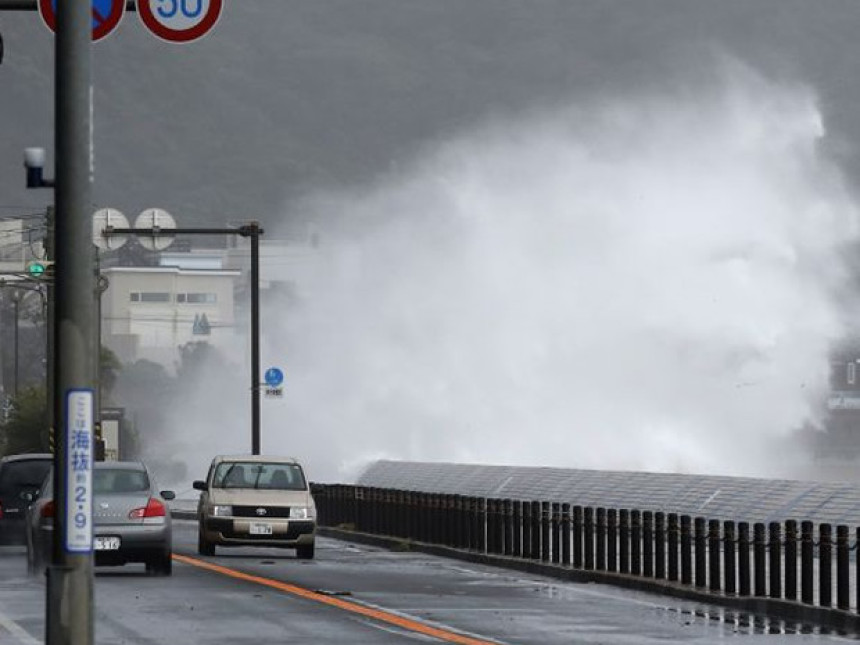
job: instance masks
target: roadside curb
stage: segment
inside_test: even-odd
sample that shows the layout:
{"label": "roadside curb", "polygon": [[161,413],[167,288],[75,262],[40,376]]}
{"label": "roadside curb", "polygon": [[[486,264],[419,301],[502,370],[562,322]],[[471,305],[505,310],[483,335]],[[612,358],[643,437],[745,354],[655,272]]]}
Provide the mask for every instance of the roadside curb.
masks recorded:
{"label": "roadside curb", "polygon": [[403,539],[368,534],[332,527],[318,527],[317,531],[319,535],[393,550],[414,551],[473,563],[493,566],[580,583],[599,583],[681,599],[700,602],[779,619],[789,622],[804,624],[847,634],[860,634],[860,616],[846,611],[812,606],[787,600],[762,597],[747,597],[729,596],[719,592],[710,592],[703,588],[695,589],[671,582],[616,573],[573,569],[551,564],[503,556],[478,553]]}

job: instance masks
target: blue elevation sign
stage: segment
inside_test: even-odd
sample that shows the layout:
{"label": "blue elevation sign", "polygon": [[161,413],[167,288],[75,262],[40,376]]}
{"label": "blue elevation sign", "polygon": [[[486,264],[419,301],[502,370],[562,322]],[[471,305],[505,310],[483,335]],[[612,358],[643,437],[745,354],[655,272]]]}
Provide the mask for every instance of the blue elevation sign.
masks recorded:
{"label": "blue elevation sign", "polygon": [[264,379],[266,384],[271,387],[277,387],[283,383],[284,375],[281,369],[275,367],[271,367],[265,372]]}
{"label": "blue elevation sign", "polygon": [[[114,30],[124,15],[126,0],[91,0],[92,12],[92,40],[97,41],[104,37]],[[39,11],[45,23],[51,31],[56,32],[56,22],[57,0],[39,0]]]}

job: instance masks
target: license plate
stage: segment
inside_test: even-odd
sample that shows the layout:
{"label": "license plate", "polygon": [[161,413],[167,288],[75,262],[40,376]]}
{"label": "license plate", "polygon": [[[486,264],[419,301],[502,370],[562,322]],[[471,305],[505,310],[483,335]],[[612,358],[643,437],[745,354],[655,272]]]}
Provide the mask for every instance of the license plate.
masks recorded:
{"label": "license plate", "polygon": [[272,525],[267,523],[262,523],[252,522],[250,525],[250,535],[272,535]]}
{"label": "license plate", "polygon": [[120,537],[94,537],[94,547],[96,551],[117,550],[120,548]]}

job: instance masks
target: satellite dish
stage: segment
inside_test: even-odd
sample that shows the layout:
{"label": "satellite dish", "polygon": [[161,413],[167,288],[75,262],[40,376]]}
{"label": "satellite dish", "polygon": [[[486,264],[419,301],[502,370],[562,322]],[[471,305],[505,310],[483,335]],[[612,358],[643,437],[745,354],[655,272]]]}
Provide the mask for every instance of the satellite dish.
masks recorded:
{"label": "satellite dish", "polygon": [[96,211],[93,215],[93,242],[99,249],[106,250],[114,250],[120,248],[128,241],[128,235],[117,235],[105,236],[104,232],[107,227],[116,228],[129,228],[129,223],[127,218],[119,210],[108,208],[104,208]]}
{"label": "satellite dish", "polygon": [[[139,229],[156,229],[167,230],[176,228],[176,223],[172,216],[164,210],[155,208],[145,210],[136,218],[134,228]],[[172,235],[147,235],[142,233],[138,235],[138,242],[146,249],[152,251],[159,251],[168,248],[173,242],[176,236]]]}

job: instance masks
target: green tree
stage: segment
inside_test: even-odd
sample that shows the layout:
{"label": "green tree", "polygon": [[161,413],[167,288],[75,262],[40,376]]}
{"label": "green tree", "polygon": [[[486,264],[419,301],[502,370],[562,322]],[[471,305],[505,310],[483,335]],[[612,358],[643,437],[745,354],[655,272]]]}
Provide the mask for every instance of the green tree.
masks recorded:
{"label": "green tree", "polygon": [[48,450],[47,439],[47,416],[46,393],[44,388],[40,386],[30,386],[19,391],[17,396],[12,398],[9,414],[5,421],[0,426],[0,444],[4,455],[33,452],[42,452]]}

